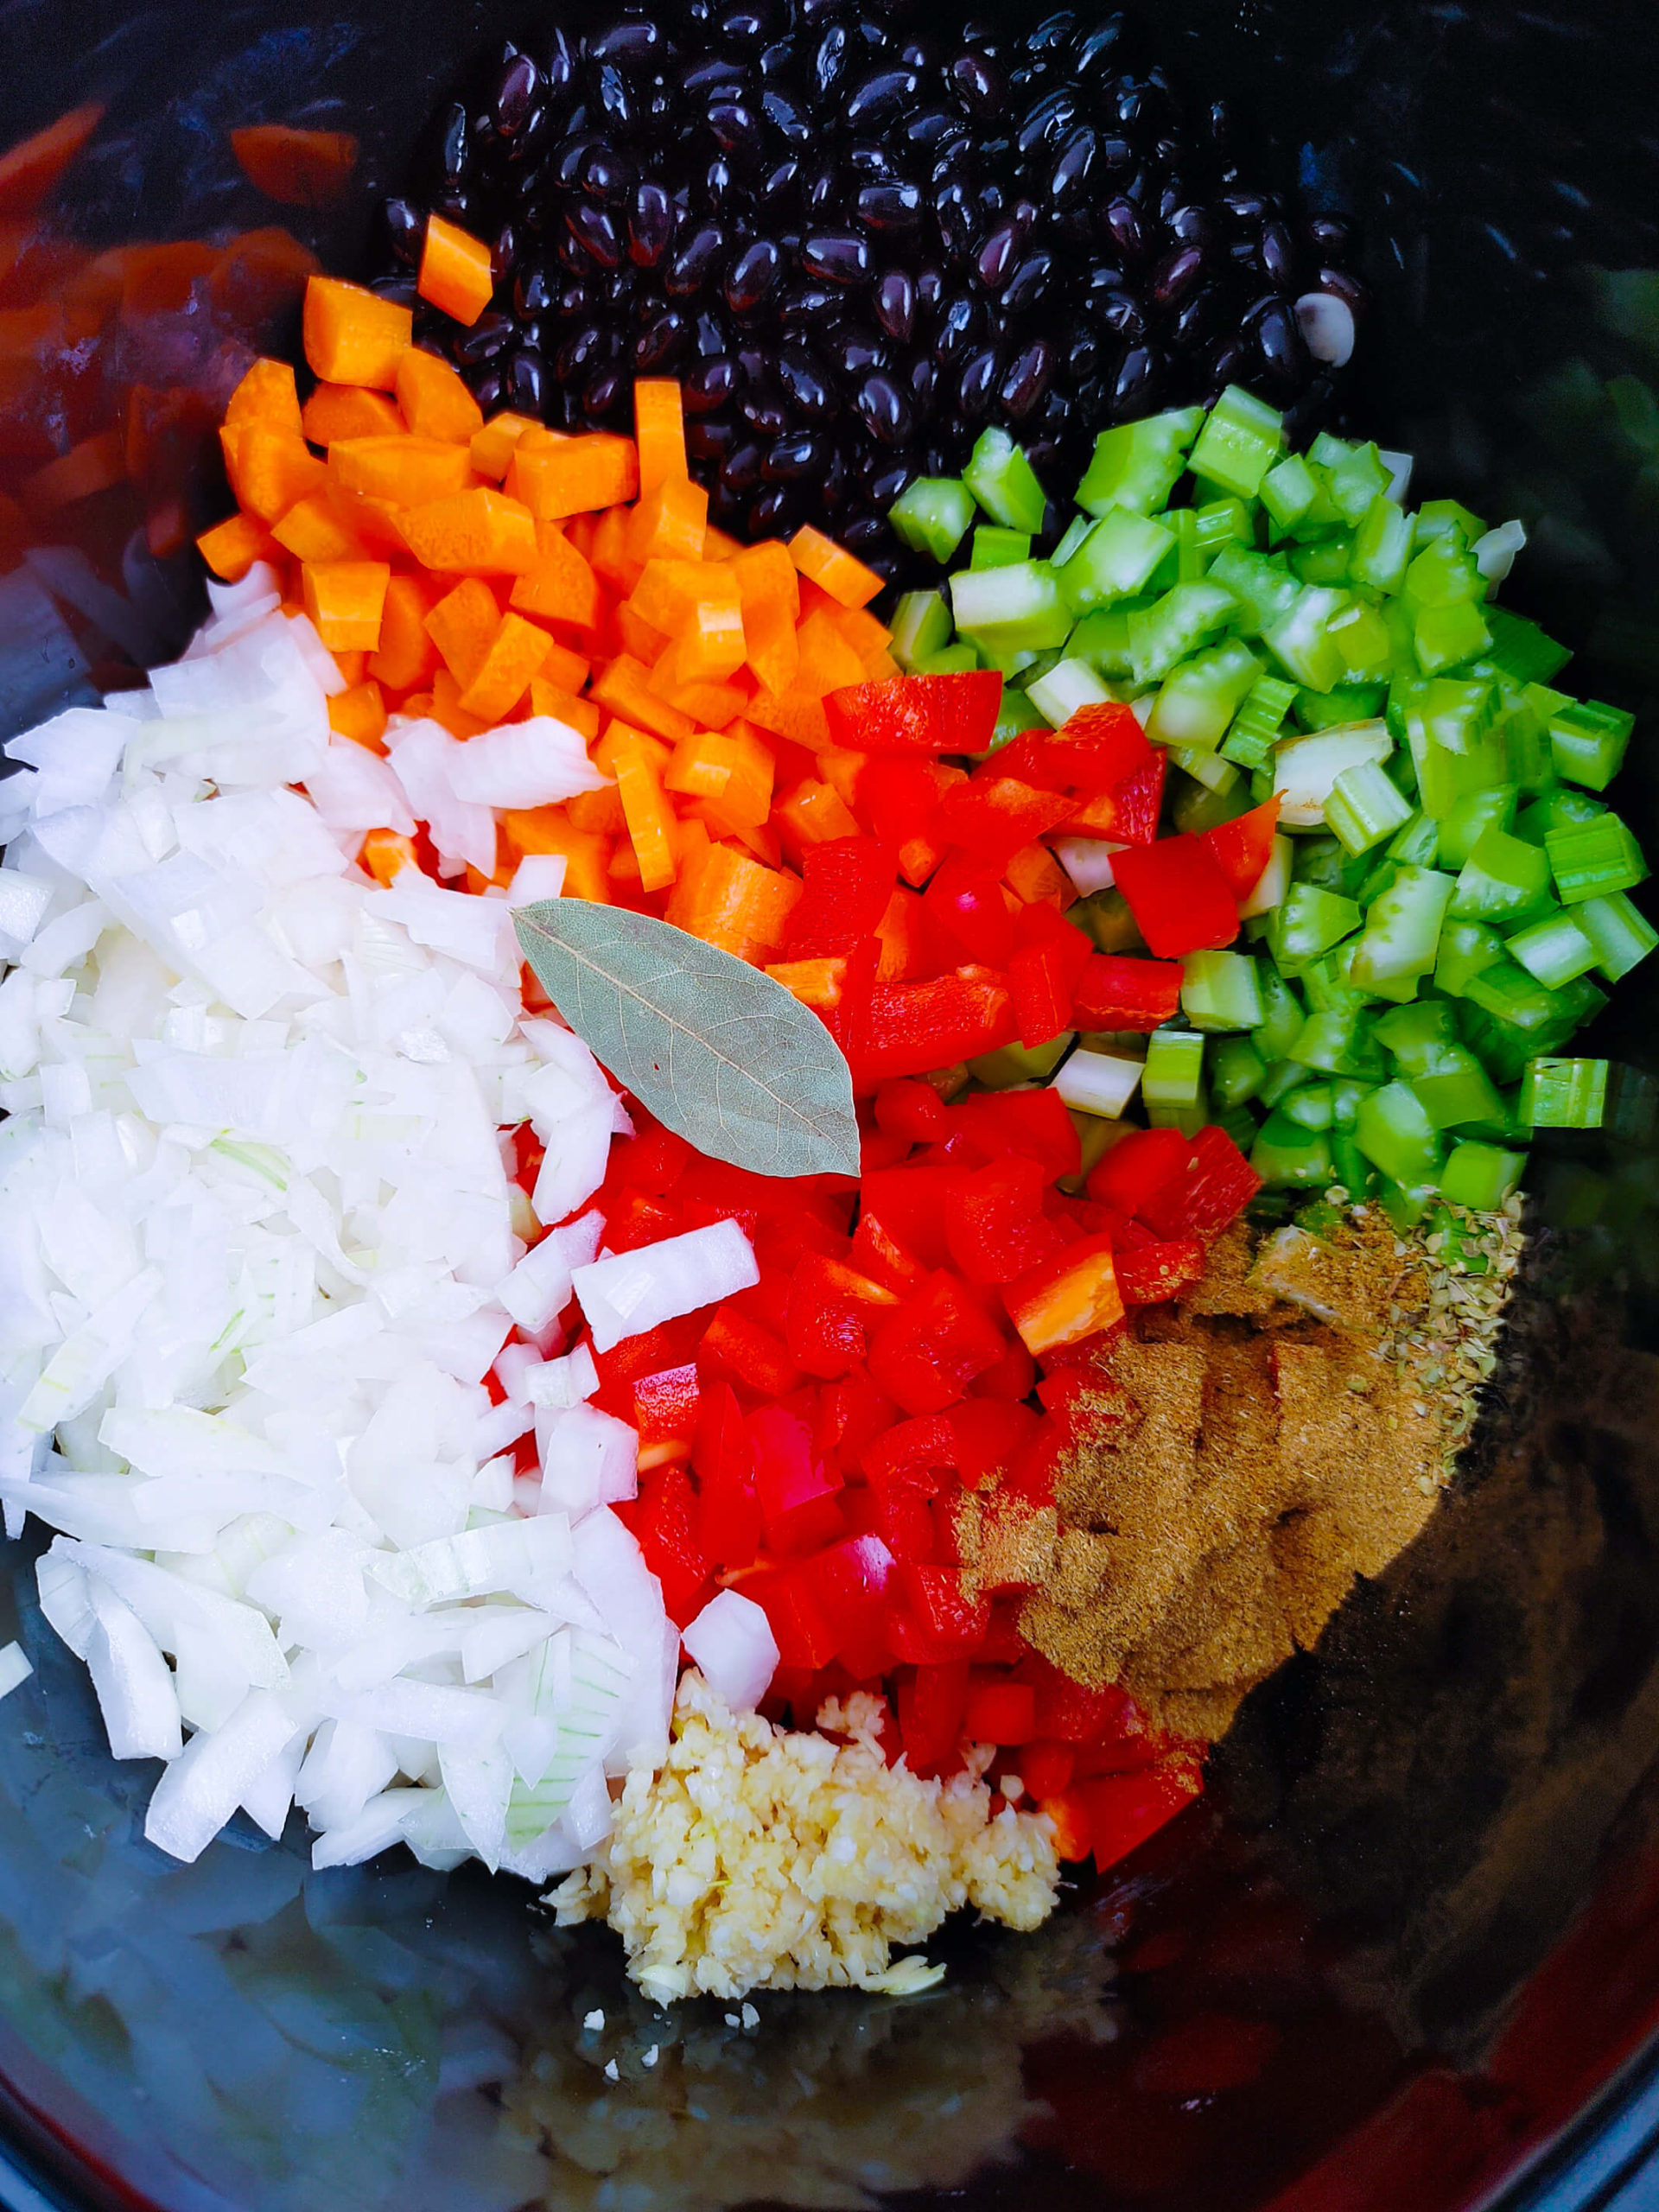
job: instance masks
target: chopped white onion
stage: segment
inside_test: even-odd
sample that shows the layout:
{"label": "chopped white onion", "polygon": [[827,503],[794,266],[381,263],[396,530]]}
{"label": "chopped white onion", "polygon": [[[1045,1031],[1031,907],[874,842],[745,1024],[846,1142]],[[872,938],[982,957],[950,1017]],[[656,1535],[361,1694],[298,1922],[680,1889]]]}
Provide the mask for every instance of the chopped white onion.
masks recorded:
{"label": "chopped white onion", "polygon": [[1068,1108],[1111,1119],[1120,1118],[1141,1083],[1145,1067],[1141,1059],[1081,1048],[1072,1052],[1052,1078],[1052,1088]]}
{"label": "chopped white onion", "polygon": [[573,1281],[597,1348],[602,1353],[626,1338],[758,1284],[760,1275],[749,1240],[737,1223],[725,1220],[575,1269]]}
{"label": "chopped white onion", "polygon": [[1485,532],[1471,549],[1478,570],[1490,584],[1499,584],[1510,575],[1516,557],[1529,542],[1524,526],[1518,519],[1512,519]]}
{"label": "chopped white onion", "polygon": [[1329,292],[1312,291],[1298,297],[1294,308],[1306,344],[1315,359],[1334,367],[1344,366],[1352,356],[1357,332],[1352,311],[1347,302]]}
{"label": "chopped white onion", "polygon": [[710,1686],[734,1713],[754,1710],[765,1695],[779,1660],[779,1647],[764,1609],[734,1589],[720,1591],[683,1632],[683,1644]]}
{"label": "chopped white onion", "polygon": [[1052,850],[1080,895],[1086,896],[1092,893],[1111,887],[1114,882],[1113,857],[1126,848],[1122,842],[1077,836],[1064,836],[1052,840]]}
{"label": "chopped white onion", "polygon": [[1294,842],[1283,834],[1274,834],[1269,861],[1258,880],[1239,907],[1241,919],[1272,911],[1282,903],[1289,891]]}

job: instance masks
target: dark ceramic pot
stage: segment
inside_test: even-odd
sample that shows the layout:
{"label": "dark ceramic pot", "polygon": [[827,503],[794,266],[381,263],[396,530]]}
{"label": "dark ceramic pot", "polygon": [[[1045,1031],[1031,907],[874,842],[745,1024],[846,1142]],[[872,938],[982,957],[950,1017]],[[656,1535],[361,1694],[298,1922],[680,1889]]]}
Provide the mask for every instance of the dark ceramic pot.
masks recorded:
{"label": "dark ceramic pot", "polygon": [[[0,1712],[0,2202],[190,2212],[688,2211],[754,2201],[850,2206],[880,2197],[1056,2212],[1464,2212],[1478,2205],[1654,2204],[1659,2183],[1639,2174],[1659,2088],[1659,1167],[1642,1149],[1606,1147],[1534,1156],[1534,1247],[1488,1416],[1459,1489],[1414,1548],[1244,1708],[1203,1802],[1031,1938],[957,1931],[944,1991],[908,2005],[838,1996],[763,2001],[753,2030],[717,2005],[662,2019],[627,1994],[609,1937],[535,1935],[521,1886],[382,1865],[315,1876],[298,1834],[274,1847],[241,1823],[188,1869],[142,1841],[149,1775],[110,1762],[84,1675],[40,1619],[27,1545],[0,1563],[0,1638],[20,1634],[37,1674]],[[1510,594],[1580,648],[1580,689],[1651,709],[1659,672],[1659,29],[1636,0],[1570,0],[1555,14],[1491,0],[1177,0],[1157,12],[1167,60],[1198,98],[1234,98],[1272,168],[1313,206],[1357,215],[1373,299],[1350,407],[1364,431],[1420,455],[1419,490],[1526,519],[1533,536]],[[363,265],[373,199],[397,182],[420,123],[472,48],[536,14],[513,0],[343,0],[340,8],[14,0],[0,17],[0,139],[8,143],[89,99],[107,110],[54,201],[60,231],[92,251],[142,240],[213,239],[207,263],[93,264],[86,326],[17,324],[26,277],[0,278],[0,466],[32,473],[73,435],[111,438],[127,481],[93,496],[85,544],[36,490],[0,524],[0,721],[13,729],[181,642],[194,613],[188,535],[213,516],[212,421],[247,344],[292,345],[296,259],[272,240],[226,257],[219,241],[280,223],[338,270]],[[361,156],[346,195],[324,207],[271,207],[232,161],[228,132],[259,122],[352,131]],[[1651,1065],[1659,963],[1624,988],[1599,1043]],[[1657,832],[1651,719],[1624,804],[1650,840]]]}

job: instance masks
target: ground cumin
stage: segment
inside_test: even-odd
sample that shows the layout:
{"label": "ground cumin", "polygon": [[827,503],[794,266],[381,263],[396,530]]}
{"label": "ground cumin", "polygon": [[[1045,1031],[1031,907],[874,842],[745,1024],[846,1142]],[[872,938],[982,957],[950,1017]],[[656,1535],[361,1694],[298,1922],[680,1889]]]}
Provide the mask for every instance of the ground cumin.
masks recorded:
{"label": "ground cumin", "polygon": [[1141,1309],[1085,1401],[1078,1445],[1060,1471],[1056,1508],[1039,1511],[990,1492],[966,1502],[960,1534],[971,1587],[1028,1591],[1020,1624],[1029,1641],[1077,1680],[1123,1684],[1171,1731],[1211,1739],[1224,1732],[1243,1696],[1299,1646],[1311,1646],[1358,1575],[1376,1576],[1425,1524],[1471,1422],[1520,1246],[1518,1204],[1503,1216],[1453,1217],[1452,1228],[1402,1237],[1374,1207],[1327,1217],[1317,1236],[1294,1227],[1264,1235],[1240,1226],[1217,1244],[1205,1279],[1179,1306]]}

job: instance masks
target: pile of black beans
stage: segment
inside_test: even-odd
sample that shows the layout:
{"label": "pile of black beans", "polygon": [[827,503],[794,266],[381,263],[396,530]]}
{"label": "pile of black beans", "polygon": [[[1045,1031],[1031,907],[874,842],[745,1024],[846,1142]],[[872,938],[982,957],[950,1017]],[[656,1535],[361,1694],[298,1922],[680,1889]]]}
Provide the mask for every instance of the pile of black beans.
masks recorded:
{"label": "pile of black beans", "polygon": [[1311,288],[1363,306],[1347,224],[1332,216],[1304,219],[1244,176],[1226,108],[1188,117],[1124,18],[1061,11],[1020,35],[983,21],[941,42],[902,0],[664,0],[608,13],[582,34],[557,26],[493,52],[467,94],[436,118],[407,194],[388,201],[382,288],[409,296],[429,209],[491,240],[498,282],[493,305],[470,330],[422,307],[416,335],[456,362],[487,411],[507,406],[564,428],[627,428],[634,376],[677,377],[684,387],[691,467],[711,493],[711,520],[743,537],[777,536],[811,519],[890,576],[907,569],[885,511],[916,474],[957,474],[985,425],[1006,426],[1052,488],[1074,481],[1101,427],[1245,383],[1308,428],[1329,409],[1333,376],[1308,354],[1293,302]]}

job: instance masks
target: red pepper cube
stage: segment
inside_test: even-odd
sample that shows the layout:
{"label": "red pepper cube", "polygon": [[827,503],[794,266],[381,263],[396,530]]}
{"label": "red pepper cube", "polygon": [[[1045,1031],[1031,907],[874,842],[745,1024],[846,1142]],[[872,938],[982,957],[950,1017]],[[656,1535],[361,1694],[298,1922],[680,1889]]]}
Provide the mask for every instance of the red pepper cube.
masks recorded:
{"label": "red pepper cube", "polygon": [[[969,1600],[963,1593],[961,1572],[956,1566],[921,1566],[905,1564],[898,1567],[896,1580],[903,1606],[893,1620],[894,1649],[899,1656],[919,1665],[967,1656],[979,1649],[990,1623],[990,1603],[982,1598]],[[901,1638],[908,1640],[910,1649],[901,1649]]]}
{"label": "red pepper cube", "polygon": [[780,1397],[799,1385],[801,1374],[782,1343],[770,1332],[728,1305],[718,1309],[698,1344],[699,1368],[739,1382],[762,1397]]}
{"label": "red pepper cube", "polygon": [[632,1530],[647,1567],[661,1582],[664,1607],[676,1624],[683,1626],[699,1608],[710,1567],[697,1537],[697,1502],[683,1467],[671,1464],[645,1471],[632,1519]]}
{"label": "red pepper cube", "polygon": [[930,1141],[943,1135],[948,1127],[945,1105],[934,1087],[918,1078],[902,1077],[881,1085],[874,1096],[874,1114],[878,1128],[908,1143]]}
{"label": "red pepper cube", "polygon": [[1005,1282],[1054,1256],[1065,1245],[1065,1237],[1043,1213],[1044,1171],[1034,1160],[1014,1156],[969,1174],[948,1200],[945,1225],[947,1243],[957,1268],[972,1282],[991,1285]]}
{"label": "red pepper cube", "polygon": [[1064,1863],[1078,1863],[1089,1855],[1093,1840],[1087,1809],[1077,1792],[1066,1789],[1039,1800],[1039,1809],[1048,1818],[1053,1831],[1057,1857]]}
{"label": "red pepper cube", "polygon": [[715,1567],[737,1568],[753,1564],[760,1536],[760,1510],[755,1484],[754,1449],[730,1384],[715,1382],[703,1390],[691,1454],[698,1492],[698,1543]]}
{"label": "red pepper cube", "polygon": [[1141,1774],[1112,1777],[1080,1784],[1077,1794],[1087,1811],[1096,1868],[1103,1871],[1122,1859],[1192,1802],[1202,1791],[1202,1774],[1194,1763],[1174,1760]]}
{"label": "red pepper cube", "polygon": [[864,1036],[849,1052],[855,1092],[868,1092],[891,1077],[925,1074],[998,1049],[1014,1039],[1017,1030],[1008,992],[1001,976],[984,969],[942,976],[920,982],[874,982],[870,989]]}
{"label": "red pepper cube", "polygon": [[1108,703],[1081,709],[1058,732],[1026,731],[1001,748],[978,773],[998,772],[1021,779],[1040,789],[1091,797],[1110,791],[1128,776],[1159,757],[1132,709],[1127,704]]}
{"label": "red pepper cube", "polygon": [[941,1557],[934,1517],[928,1500],[919,1490],[897,1484],[880,1488],[861,1487],[846,1493],[857,1529],[880,1537],[896,1561],[918,1565],[939,1564]]}
{"label": "red pepper cube", "polygon": [[960,1742],[969,1671],[965,1658],[920,1664],[901,1675],[897,1692],[898,1718],[905,1754],[912,1771],[922,1772],[944,1765],[953,1759]]}
{"label": "red pepper cube", "polygon": [[785,1309],[785,1342],[791,1357],[805,1373],[830,1380],[845,1375],[863,1362],[867,1344],[866,1310],[838,1294],[838,1286],[825,1275],[832,1264],[816,1253],[804,1254],[791,1276]]}
{"label": "red pepper cube", "polygon": [[674,1459],[689,1459],[700,1408],[698,1371],[695,1361],[635,1379],[632,1388],[633,1422],[639,1440],[639,1465],[642,1469]]}
{"label": "red pepper cube", "polygon": [[779,1646],[781,1669],[813,1672],[829,1664],[835,1656],[836,1639],[796,1567],[779,1571],[769,1571],[745,1580],[743,1593],[762,1606]]}
{"label": "red pepper cube", "polygon": [[964,1735],[970,1741],[1015,1746],[1031,1740],[1037,1735],[1034,1693],[1028,1685],[1013,1680],[970,1677],[964,1719]]}
{"label": "red pepper cube", "polygon": [[982,860],[955,847],[948,849],[923,895],[923,914],[939,940],[943,965],[967,959],[996,969],[1006,968],[1014,947],[1014,925],[997,871]]}
{"label": "red pepper cube", "polygon": [[1052,906],[1041,902],[1026,906],[1015,921],[1016,946],[1008,962],[1009,987],[1022,1045],[1033,1049],[1074,1027],[1074,997],[1092,956],[1089,939]]}
{"label": "red pepper cube", "polygon": [[1178,958],[1196,950],[1221,948],[1231,944],[1238,932],[1238,915],[1230,891],[1212,855],[1194,835],[1184,833],[1125,850],[1114,858],[1114,877],[1151,952],[1163,958]]}
{"label": "red pepper cube", "polygon": [[1123,1303],[1116,1284],[1110,1237],[1090,1237],[1070,1245],[1058,1255],[1005,1285],[1003,1300],[1022,1342],[1034,1357],[1055,1346],[1076,1342],[1109,1328],[1123,1315]]}
{"label": "red pepper cube", "polygon": [[934,1496],[941,1486],[941,1473],[956,1471],[959,1448],[956,1425],[946,1414],[938,1414],[917,1417],[898,1423],[872,1442],[862,1455],[861,1466],[868,1483],[880,1489],[904,1487],[921,1496]]}
{"label": "red pepper cube", "polygon": [[1076,802],[1065,795],[1042,791],[1015,778],[999,772],[985,775],[982,772],[947,793],[937,805],[928,830],[940,842],[959,846],[988,863],[1000,877],[1016,852],[1065,823],[1076,811]]}
{"label": "red pepper cube", "polygon": [[1111,835],[1115,841],[1137,847],[1151,845],[1156,839],[1161,813],[1167,758],[1161,749],[1154,749],[1152,759],[1131,772],[1113,787],[1109,796],[1112,805]]}
{"label": "red pepper cube", "polygon": [[1271,860],[1281,804],[1276,794],[1263,804],[1241,816],[1198,834],[1200,842],[1207,848],[1223,875],[1236,905],[1247,899]]}
{"label": "red pepper cube", "polygon": [[949,753],[970,756],[983,753],[990,747],[1001,705],[1002,677],[995,671],[981,671],[927,675],[918,679],[928,688],[936,728],[941,737],[940,750]]}
{"label": "red pepper cube", "polygon": [[1019,1775],[1031,1797],[1038,1801],[1058,1796],[1070,1784],[1075,1763],[1075,1752],[1069,1744],[1039,1738],[1024,1744],[1019,1763]]}
{"label": "red pepper cube", "polygon": [[1091,953],[1074,988],[1074,1015],[1077,1026],[1085,1029],[1153,1031],[1178,1013],[1184,971],[1178,962],[1156,961],[1133,956]]}
{"label": "red pepper cube", "polygon": [[1037,1090],[980,1093],[966,1099],[951,1109],[955,1127],[970,1135],[988,1160],[995,1160],[1012,1154],[1037,1162],[1048,1183],[1077,1173],[1082,1160],[1077,1128],[1058,1093],[1047,1087]]}
{"label": "red pepper cube", "polygon": [[1088,1175],[1086,1185],[1089,1198],[1126,1215],[1140,1215],[1154,1197],[1185,1175],[1192,1153],[1192,1141],[1176,1129],[1135,1131],[1103,1156]]}
{"label": "red pepper cube", "polygon": [[[869,1192],[875,1176],[866,1176],[863,1184],[865,1195],[858,1229],[854,1236],[851,1256],[853,1264],[903,1297],[919,1288],[928,1270],[923,1261],[906,1249],[904,1243],[872,1211]],[[941,1240],[940,1262],[945,1257]]]}
{"label": "red pepper cube", "polygon": [[884,1632],[888,1585],[894,1570],[894,1558],[884,1541],[874,1534],[853,1535],[804,1560],[798,1571],[836,1643],[836,1652],[858,1680],[882,1672],[891,1659]]}
{"label": "red pepper cube", "polygon": [[1147,1731],[1140,1708],[1129,1694],[1116,1684],[1093,1687],[1077,1681],[1040,1655],[1033,1653],[1021,1662],[1021,1676],[1033,1683],[1037,1700],[1037,1717],[1041,1735],[1075,1745],[1109,1737],[1114,1739],[1125,1736],[1146,1737]]}
{"label": "red pepper cube", "polygon": [[[862,1185],[860,1229],[853,1242],[853,1261],[905,1294],[908,1271],[912,1264],[925,1274],[949,1264],[949,1253],[944,1233],[944,1217],[950,1194],[965,1179],[965,1169],[918,1162],[867,1176]],[[899,1264],[882,1278],[874,1238],[884,1236],[899,1256]],[[920,1275],[909,1281],[911,1290],[920,1287]]]}
{"label": "red pepper cube", "polygon": [[823,702],[833,741],[839,747],[875,754],[917,755],[980,753],[988,748],[1001,706],[1001,677],[993,671],[971,671],[944,675],[905,677],[841,688],[826,695]]}
{"label": "red pepper cube", "polygon": [[790,960],[823,957],[849,952],[874,933],[891,899],[897,880],[897,855],[893,847],[873,837],[856,835],[808,845],[802,863],[803,890],[785,923],[785,948]]}
{"label": "red pepper cube", "polygon": [[860,1367],[826,1386],[820,1395],[818,1421],[815,1434],[815,1447],[845,1473],[859,1467],[867,1451],[892,1427],[899,1409],[872,1382],[866,1370]]}
{"label": "red pepper cube", "polygon": [[1141,1217],[1157,1236],[1173,1239],[1192,1237],[1212,1242],[1262,1188],[1262,1179],[1225,1131],[1213,1126],[1202,1128],[1191,1141],[1189,1160],[1183,1175],[1161,1186],[1138,1210]]}
{"label": "red pepper cube", "polygon": [[750,1414],[746,1426],[754,1451],[756,1492],[768,1546],[783,1555],[796,1555],[814,1550],[843,1533],[844,1522],[836,1495],[842,1486],[841,1478],[813,1452],[811,1433],[801,1417],[780,1406],[766,1406]]}
{"label": "red pepper cube", "polygon": [[1206,1248],[1198,1238],[1181,1238],[1126,1244],[1121,1240],[1115,1255],[1119,1288],[1126,1306],[1143,1306],[1168,1302],[1198,1282],[1204,1273]]}
{"label": "red pepper cube", "polygon": [[868,1364],[872,1378],[902,1409],[912,1414],[942,1411],[962,1398],[969,1382],[1002,1356],[1007,1339],[952,1277],[942,1271],[932,1276],[925,1287],[880,1322],[871,1339]]}
{"label": "red pepper cube", "polygon": [[[670,1190],[695,1156],[691,1145],[635,1105],[632,1109],[636,1124],[636,1135],[613,1143],[607,1167],[606,1185],[629,1187],[659,1197]],[[607,1215],[607,1242],[610,1225]]]}
{"label": "red pepper cube", "polygon": [[1029,1396],[1036,1381],[1036,1370],[1031,1355],[1017,1338],[1009,1344],[1001,1359],[979,1376],[969,1386],[969,1397],[976,1402],[1020,1402]]}

